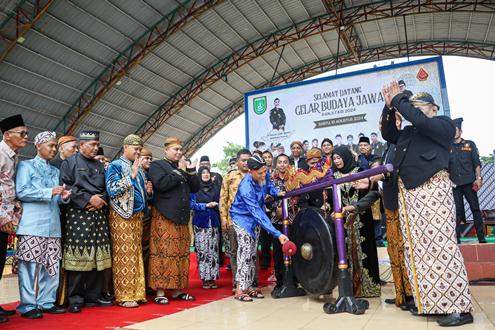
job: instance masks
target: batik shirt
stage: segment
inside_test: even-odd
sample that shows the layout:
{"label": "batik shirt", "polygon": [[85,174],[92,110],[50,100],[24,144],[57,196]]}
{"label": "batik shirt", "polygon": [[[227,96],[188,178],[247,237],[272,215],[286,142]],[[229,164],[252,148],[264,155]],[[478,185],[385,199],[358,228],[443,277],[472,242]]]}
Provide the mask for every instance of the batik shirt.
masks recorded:
{"label": "batik shirt", "polygon": [[17,163],[17,154],[2,140],[0,143],[0,227],[10,222],[17,226],[20,218],[20,213],[15,210],[16,195],[15,188],[15,171]]}
{"label": "batik shirt", "polygon": [[223,179],[221,191],[220,196],[220,213],[221,219],[226,219],[228,224],[232,226],[232,219],[230,213],[230,209],[236,195],[240,183],[244,177],[243,173],[237,170],[235,170],[228,173],[226,177]]}
{"label": "batik shirt", "polygon": [[122,156],[121,158],[112,162],[109,166],[106,172],[106,186],[110,199],[112,207],[119,215],[126,219],[130,218],[134,214],[141,212],[146,208],[147,194],[145,188],[145,175],[141,168],[139,169],[137,177],[132,179],[132,162]]}

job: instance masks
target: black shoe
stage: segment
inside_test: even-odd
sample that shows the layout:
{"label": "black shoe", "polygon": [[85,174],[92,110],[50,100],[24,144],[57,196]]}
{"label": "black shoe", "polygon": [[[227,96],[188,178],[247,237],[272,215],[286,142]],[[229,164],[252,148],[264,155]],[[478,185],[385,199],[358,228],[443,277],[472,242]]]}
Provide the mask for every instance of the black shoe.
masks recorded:
{"label": "black shoe", "polygon": [[395,298],[389,298],[391,299],[386,299],[383,301],[387,304],[395,304],[396,300]]}
{"label": "black shoe", "polygon": [[418,312],[418,308],[415,306],[413,306],[409,308],[410,313],[414,316],[419,316],[420,314]]}
{"label": "black shoe", "polygon": [[408,311],[413,307],[415,307],[414,303],[414,299],[409,299],[409,301],[406,297],[406,301],[399,306],[399,308],[403,311]]}
{"label": "black shoe", "polygon": [[447,327],[450,326],[458,326],[470,323],[473,323],[473,317],[471,313],[453,313],[436,320],[440,327],[441,326]]}
{"label": "black shoe", "polygon": [[376,242],[376,246],[379,247],[385,247],[385,246],[384,242]]}
{"label": "black shoe", "polygon": [[15,315],[16,311],[14,310],[6,310],[1,307],[0,308],[0,317],[11,316],[11,315]]}
{"label": "black shoe", "polygon": [[43,313],[54,314],[62,314],[66,312],[65,308],[54,306],[51,308],[47,309],[43,309],[42,311]]}
{"label": "black shoe", "polygon": [[81,306],[77,305],[70,305],[68,308],[68,312],[73,313],[77,313],[81,312]]}
{"label": "black shoe", "polygon": [[102,307],[113,306],[113,305],[112,301],[110,301],[100,298],[95,301],[87,302],[83,305],[86,307]]}
{"label": "black shoe", "polygon": [[28,319],[38,319],[43,317],[41,311],[35,308],[25,313],[22,313],[21,316]]}
{"label": "black shoe", "polygon": [[111,300],[115,299],[115,296],[112,294],[108,292],[104,293],[103,292],[102,297],[103,299],[109,301],[113,301]]}
{"label": "black shoe", "polygon": [[0,324],[3,323],[5,323],[9,321],[7,318],[1,317],[0,318]]}
{"label": "black shoe", "polygon": [[487,243],[486,239],[482,238],[484,239],[480,239],[478,240],[480,244],[482,244]]}

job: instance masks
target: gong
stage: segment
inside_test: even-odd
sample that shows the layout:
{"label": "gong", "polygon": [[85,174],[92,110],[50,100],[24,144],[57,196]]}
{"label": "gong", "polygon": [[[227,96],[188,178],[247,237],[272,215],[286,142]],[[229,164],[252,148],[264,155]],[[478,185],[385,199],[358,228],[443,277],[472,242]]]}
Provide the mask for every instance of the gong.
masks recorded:
{"label": "gong", "polygon": [[294,220],[291,231],[291,239],[295,244],[297,248],[297,252],[292,258],[292,264],[297,279],[303,288],[310,294],[328,294],[337,286],[337,264],[338,264],[333,226],[326,221],[321,210],[314,208],[307,208],[300,211]]}

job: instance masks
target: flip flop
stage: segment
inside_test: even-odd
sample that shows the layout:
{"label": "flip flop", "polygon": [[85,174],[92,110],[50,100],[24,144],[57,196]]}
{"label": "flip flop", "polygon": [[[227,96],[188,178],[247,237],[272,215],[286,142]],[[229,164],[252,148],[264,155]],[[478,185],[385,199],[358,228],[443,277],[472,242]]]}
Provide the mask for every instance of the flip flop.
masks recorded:
{"label": "flip flop", "polygon": [[197,299],[193,296],[187,293],[180,293],[180,294],[174,297],[171,298],[175,300],[192,301],[196,300]]}
{"label": "flip flop", "polygon": [[241,294],[236,294],[233,298],[241,302],[253,302],[253,299],[247,294],[243,293]]}
{"label": "flip flop", "polygon": [[169,300],[164,296],[158,296],[154,298],[154,301],[156,304],[165,305],[169,304]]}
{"label": "flip flop", "polygon": [[247,293],[251,298],[262,299],[264,298],[264,295],[257,289],[252,289],[247,292]]}

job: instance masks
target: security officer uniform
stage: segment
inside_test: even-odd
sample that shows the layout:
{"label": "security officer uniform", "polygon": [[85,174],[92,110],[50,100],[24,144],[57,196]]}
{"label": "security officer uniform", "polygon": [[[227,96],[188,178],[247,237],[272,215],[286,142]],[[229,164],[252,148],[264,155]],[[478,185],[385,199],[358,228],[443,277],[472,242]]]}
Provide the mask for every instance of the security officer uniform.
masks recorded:
{"label": "security officer uniform", "polygon": [[[477,180],[475,171],[478,166],[481,166],[478,149],[473,141],[461,139],[460,143],[453,143],[450,154],[449,167],[450,178],[455,185],[453,189],[454,199],[456,206],[457,224],[456,231],[458,244],[460,241],[460,237],[461,231],[460,224],[466,222],[463,196],[469,203],[473,216],[474,223],[476,230],[478,239],[480,243],[486,242],[483,230],[483,225],[477,192],[473,188],[473,183]],[[462,118],[453,119],[455,126],[461,130]]]}

